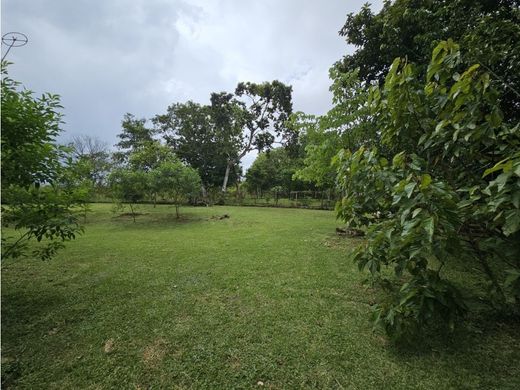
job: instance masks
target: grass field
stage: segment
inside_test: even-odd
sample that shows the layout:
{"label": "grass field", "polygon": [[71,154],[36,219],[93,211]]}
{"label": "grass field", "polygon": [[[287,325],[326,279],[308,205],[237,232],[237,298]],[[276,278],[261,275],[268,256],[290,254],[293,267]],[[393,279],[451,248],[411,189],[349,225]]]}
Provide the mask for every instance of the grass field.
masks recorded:
{"label": "grass field", "polygon": [[[331,211],[238,207],[182,208],[183,217],[177,222],[171,206],[143,207],[135,224],[130,217],[111,214],[109,205],[95,205],[87,223],[85,234],[67,246],[55,259],[45,263],[31,259],[2,264],[2,388],[39,389],[205,389],[263,388],[282,389],[511,389],[520,388],[520,334],[518,325],[497,321],[473,322],[444,342],[428,340],[412,349],[399,349],[388,342],[381,332],[371,330],[369,314],[374,292],[363,285],[364,276],[347,256],[357,241],[336,237],[333,230],[337,224]],[[229,213],[230,218],[220,220],[212,217]]]}

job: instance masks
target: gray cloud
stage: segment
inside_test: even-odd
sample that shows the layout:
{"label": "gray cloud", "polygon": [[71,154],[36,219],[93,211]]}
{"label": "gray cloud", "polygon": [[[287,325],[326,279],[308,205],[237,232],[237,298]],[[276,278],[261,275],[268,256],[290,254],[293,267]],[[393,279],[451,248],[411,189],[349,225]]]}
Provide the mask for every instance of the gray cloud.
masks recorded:
{"label": "gray cloud", "polygon": [[[29,37],[29,45],[11,51],[7,59],[14,63],[10,68],[10,75],[37,93],[50,92],[61,94],[65,110],[64,141],[78,134],[90,134],[110,143],[115,144],[123,114],[127,112],[149,118],[165,111],[169,104],[190,99],[204,103],[208,101],[210,92],[226,90],[232,91],[239,81],[261,81],[277,79],[293,85],[294,109],[317,114],[325,113],[331,106],[328,75],[328,68],[344,54],[351,50],[337,34],[348,12],[357,12],[364,1],[273,0],[253,1],[229,0],[104,0],[3,0],[2,5],[2,34],[9,31],[22,31]],[[247,167],[255,156],[251,154],[244,162]],[[374,9],[381,8],[381,1],[376,1]]]}

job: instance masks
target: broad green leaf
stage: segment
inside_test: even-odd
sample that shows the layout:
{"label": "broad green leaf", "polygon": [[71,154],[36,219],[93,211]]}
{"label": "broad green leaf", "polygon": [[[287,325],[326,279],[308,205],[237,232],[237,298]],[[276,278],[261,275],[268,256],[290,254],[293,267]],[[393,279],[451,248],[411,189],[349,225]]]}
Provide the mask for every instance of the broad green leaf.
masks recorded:
{"label": "broad green leaf", "polygon": [[[491,168],[488,169],[483,172],[485,173],[481,176],[484,177],[485,177],[494,172],[504,169],[504,167],[508,158],[505,159],[500,161]],[[512,165],[512,161],[510,159],[509,162],[511,165],[509,169],[511,169]]]}
{"label": "broad green leaf", "polygon": [[407,195],[408,198],[410,198],[412,194],[415,187],[416,187],[416,183],[414,182],[412,182],[405,185],[404,190]]}
{"label": "broad green leaf", "polygon": [[429,186],[432,181],[432,179],[430,175],[428,174],[424,174],[421,176],[421,180],[420,189],[423,190],[429,187]]}
{"label": "broad green leaf", "polygon": [[505,214],[505,223],[502,229],[505,235],[508,236],[520,230],[520,210],[516,209],[517,210],[511,210],[506,213]]}
{"label": "broad green leaf", "polygon": [[431,243],[432,241],[432,240],[434,232],[434,222],[433,217],[428,217],[428,218],[424,220],[422,224],[428,235],[428,239]]}

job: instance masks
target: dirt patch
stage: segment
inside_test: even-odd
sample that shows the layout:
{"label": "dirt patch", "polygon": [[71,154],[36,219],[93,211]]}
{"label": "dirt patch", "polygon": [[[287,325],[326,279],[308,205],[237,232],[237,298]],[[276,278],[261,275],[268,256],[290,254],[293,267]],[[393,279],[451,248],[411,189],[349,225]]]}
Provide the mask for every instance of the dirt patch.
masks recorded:
{"label": "dirt patch", "polygon": [[114,339],[110,339],[106,341],[104,347],[104,352],[108,354],[109,353],[113,352],[114,348]]}
{"label": "dirt patch", "polygon": [[227,214],[223,214],[225,215],[217,216],[219,215],[215,216],[213,216],[208,220],[219,220],[228,219],[231,217]]}
{"label": "dirt patch", "polygon": [[364,232],[358,229],[342,228],[340,228],[336,227],[336,233],[338,236],[355,237],[360,237],[364,236]]}
{"label": "dirt patch", "polygon": [[239,370],[241,367],[241,363],[239,358],[235,356],[231,356],[229,359],[229,366],[234,370]]}
{"label": "dirt patch", "polygon": [[167,350],[167,344],[165,340],[161,339],[157,339],[151,344],[146,347],[143,353],[143,362],[149,367],[154,367],[160,364],[166,354]]}
{"label": "dirt patch", "polygon": [[118,216],[119,217],[132,217],[136,216],[134,217],[145,215],[145,213],[133,213],[129,212],[127,213],[123,213]]}
{"label": "dirt patch", "polygon": [[50,335],[54,335],[60,330],[56,327],[53,328],[47,332],[49,336]]}

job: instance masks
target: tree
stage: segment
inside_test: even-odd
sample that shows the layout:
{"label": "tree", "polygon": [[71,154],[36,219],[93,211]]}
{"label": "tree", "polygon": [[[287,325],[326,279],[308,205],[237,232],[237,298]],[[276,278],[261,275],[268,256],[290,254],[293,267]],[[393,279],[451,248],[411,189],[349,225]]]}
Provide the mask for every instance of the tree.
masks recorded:
{"label": "tree", "polygon": [[95,188],[99,190],[106,184],[107,175],[111,168],[110,155],[107,144],[99,139],[88,135],[82,135],[80,136],[75,136],[69,144],[68,146],[72,149],[72,154],[75,164],[82,167],[81,170],[84,175],[84,178],[90,180]]}
{"label": "tree", "polygon": [[234,166],[238,164],[245,155],[254,149],[260,151],[270,149],[277,137],[287,137],[288,129],[284,126],[292,111],[292,88],[276,80],[270,83],[266,82],[259,84],[247,82],[239,83],[235,91],[235,96],[226,93],[212,94],[211,99],[211,105],[216,126],[221,135],[222,143],[228,159],[222,187],[222,192],[226,191],[230,172]]}
{"label": "tree", "polygon": [[466,49],[463,61],[467,67],[477,62],[491,74],[494,86],[502,95],[500,106],[508,121],[514,122],[520,119],[518,100],[520,88],[520,74],[511,70],[520,68],[520,48],[516,43],[520,30],[520,10],[518,0],[456,0],[448,2],[441,0],[397,0],[385,2],[382,10],[377,15],[372,12],[368,4],[363,7],[359,13],[347,15],[346,22],[339,32],[349,44],[355,45],[358,49],[352,54],[348,54],[333,66],[340,72],[349,72],[359,68],[359,78],[368,84],[375,82],[382,84],[393,61],[396,57],[406,58],[416,64],[420,76],[425,75],[432,50],[442,40],[452,39],[459,42]]}
{"label": "tree", "polygon": [[216,173],[224,172],[222,191],[226,191],[230,176],[237,173],[237,167],[244,156],[254,149],[261,151],[270,149],[278,136],[279,140],[290,137],[285,124],[292,110],[291,94],[292,88],[278,81],[259,83],[239,83],[234,94],[224,92],[211,94],[211,106],[202,106],[190,101],[184,104],[175,104],[170,106],[166,115],[157,115],[154,122],[165,136],[166,141],[184,161],[197,168],[205,186],[215,182]]}
{"label": "tree", "polygon": [[114,158],[120,163],[126,163],[130,154],[142,148],[149,143],[154,142],[154,137],[155,132],[153,129],[146,127],[147,120],[143,118],[137,120],[133,114],[126,113],[122,121],[122,132],[117,136],[121,139],[115,146],[120,150],[114,154]]}
{"label": "tree", "polygon": [[246,173],[246,184],[251,189],[263,191],[268,191],[277,186],[278,191],[287,193],[294,190],[301,190],[309,188],[309,185],[305,186],[302,182],[293,178],[295,171],[303,165],[302,160],[297,158],[291,158],[288,152],[285,148],[279,147],[266,152],[260,153]]}
{"label": "tree", "polygon": [[117,168],[113,170],[109,176],[109,184],[112,190],[114,196],[122,205],[127,204],[129,205],[134,223],[136,220],[135,206],[144,199],[150,188],[149,181],[149,177],[146,172],[138,170],[133,170],[127,167],[123,168]]}
{"label": "tree", "polygon": [[150,180],[161,196],[173,202],[176,209],[176,218],[180,217],[179,211],[180,205],[195,197],[199,194],[200,190],[201,181],[197,171],[193,168],[185,165],[179,160],[172,160],[161,163],[157,168],[150,172]]}
{"label": "tree", "polygon": [[74,208],[78,203],[74,189],[61,188],[59,184],[66,170],[67,149],[58,145],[56,139],[60,132],[61,116],[59,95],[45,94],[36,99],[31,91],[19,88],[19,84],[7,76],[7,63],[2,63],[1,101],[2,113],[1,119],[2,169],[2,205],[2,222],[3,226],[11,226],[20,233],[18,237],[10,237],[7,232],[2,235],[2,255],[3,259],[27,256],[29,241],[35,239],[42,244],[35,247],[31,254],[45,260],[51,258],[59,248],[63,247],[63,242],[74,238],[81,230]]}
{"label": "tree", "polygon": [[[406,337],[441,319],[451,330],[468,307],[462,298],[461,288],[443,272],[444,267],[462,257],[467,270],[479,269],[489,283],[488,300],[496,307],[518,312],[520,308],[520,166],[520,126],[504,122],[500,104],[500,95],[490,77],[477,63],[465,68],[458,45],[449,40],[441,42],[434,50],[423,82],[421,76],[423,66],[416,67],[404,58],[397,58],[390,68],[383,86],[374,86],[370,92],[370,110],[388,152],[381,154],[377,148],[361,147],[355,151],[343,151],[338,158],[338,177],[340,188],[345,195],[337,208],[338,214],[350,227],[366,229],[367,241],[354,255],[361,269],[367,267],[374,278],[388,293],[387,298],[375,306],[375,319],[393,337]],[[394,269],[395,278],[381,271],[386,267]]]}
{"label": "tree", "polygon": [[143,146],[128,155],[128,166],[134,170],[140,170],[146,172],[150,172],[159,166],[162,162],[171,160],[175,158],[175,155],[171,149],[167,146],[163,145],[158,141],[152,141],[142,145]]}
{"label": "tree", "polygon": [[[225,152],[225,147],[214,123],[211,107],[189,101],[185,103],[176,103],[169,106],[165,114],[156,116],[153,121],[165,140],[167,145],[171,147],[177,156],[184,162],[197,170],[201,178],[204,197],[209,188],[217,186],[222,183],[222,179],[227,165],[227,158]],[[233,170],[231,180],[236,180]]]}
{"label": "tree", "polygon": [[381,146],[378,133],[367,105],[369,94],[363,83],[358,77],[358,70],[345,73],[340,72],[333,66],[329,74],[332,81],[330,89],[333,94],[334,107],[324,115],[318,117],[301,113],[292,114],[288,125],[305,140],[305,149],[304,166],[296,172],[296,177],[306,181],[316,183],[318,187],[330,189],[335,186],[336,176],[336,169],[332,163],[334,157],[342,148],[355,149],[363,145]]}
{"label": "tree", "polygon": [[146,189],[147,192],[154,202],[154,208],[156,205],[157,197],[161,190],[151,179],[149,174],[159,167],[162,163],[174,161],[176,160],[176,156],[168,146],[163,145],[158,141],[154,141],[152,142],[148,142],[140,148],[129,154],[127,167],[132,171],[144,173],[149,180]]}

